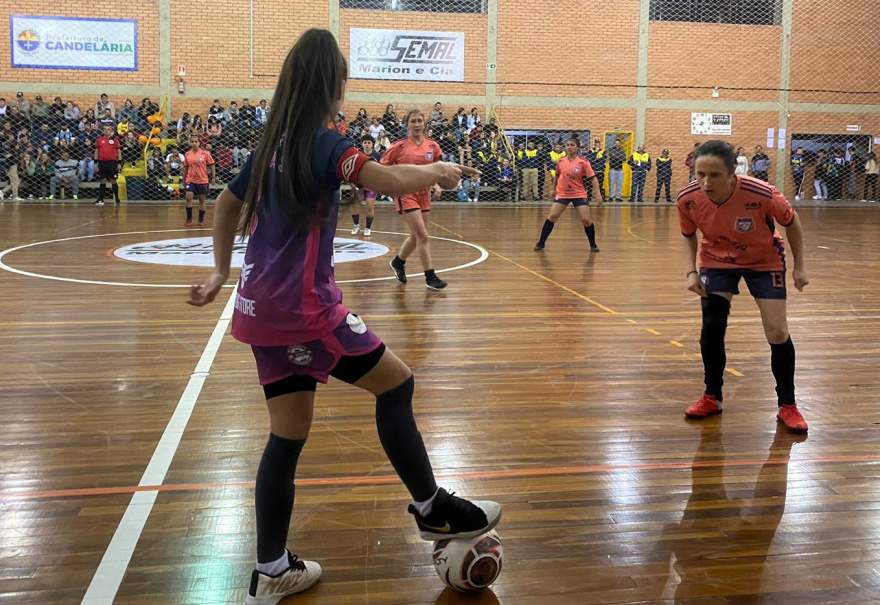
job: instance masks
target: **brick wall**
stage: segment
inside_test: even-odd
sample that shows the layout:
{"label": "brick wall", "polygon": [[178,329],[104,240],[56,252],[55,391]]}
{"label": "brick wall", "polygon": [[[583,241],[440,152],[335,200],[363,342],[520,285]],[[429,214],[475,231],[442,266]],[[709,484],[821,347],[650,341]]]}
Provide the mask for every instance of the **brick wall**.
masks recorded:
{"label": "brick wall", "polygon": [[[636,102],[639,0],[593,0],[588,6],[577,0],[543,0],[527,3],[499,0],[497,43],[497,111],[503,127],[591,129],[595,133],[616,128],[636,130],[636,108],[596,108],[521,106],[525,100],[534,104],[534,97],[620,99]],[[252,41],[248,0],[228,0],[207,7],[188,0],[171,0],[171,69],[186,64],[188,89],[207,88],[271,89],[287,50],[303,29],[329,26],[327,2],[255,0]],[[708,101],[704,110],[724,111],[724,101],[755,101],[776,104],[780,79],[781,30],[777,27],[649,22],[649,100]],[[794,4],[790,87],[858,91],[877,89],[880,78],[880,35],[874,7],[863,0],[797,0]],[[413,105],[404,95],[415,93],[430,95],[421,108],[428,111],[433,100],[443,100],[447,113],[452,114],[465,98],[485,111],[488,16],[484,15],[346,10],[340,10],[340,45],[347,56],[350,27],[398,28],[461,31],[465,33],[465,83],[401,82],[350,80],[348,90],[354,98],[344,106],[350,120],[362,106],[372,114],[383,112],[385,102],[394,103],[400,114]],[[25,83],[48,99],[67,84],[159,85],[158,6],[152,1],[139,8],[136,14],[110,5],[101,9],[102,16],[139,19],[139,73],[11,69],[8,46],[0,52],[0,80],[8,83],[0,93],[14,99],[15,83]],[[683,159],[696,139],[690,135],[690,109],[649,109],[646,114],[646,143],[652,155],[669,146],[675,161],[675,184],[680,187],[684,180]],[[880,135],[880,115],[792,111],[788,131],[844,133],[848,124],[861,124],[863,133]],[[751,150],[766,141],[767,127],[778,127],[778,113],[771,104],[763,111],[733,110],[733,135],[728,141]],[[94,14],[96,5],[76,0],[61,5],[40,0],[14,0],[4,5],[8,18],[0,18],[8,40],[9,13],[79,16]],[[878,95],[812,92],[792,93],[792,102],[879,103]],[[214,93],[173,95],[175,117],[184,111],[205,115]],[[682,87],[721,86],[721,98],[713,101],[708,90]],[[64,95],[92,107],[95,94]],[[730,87],[766,88],[775,90],[732,91]],[[271,93],[251,93],[253,103]],[[357,101],[379,92],[369,102]],[[124,97],[112,95],[119,105]],[[131,95],[137,105],[141,95]]]}

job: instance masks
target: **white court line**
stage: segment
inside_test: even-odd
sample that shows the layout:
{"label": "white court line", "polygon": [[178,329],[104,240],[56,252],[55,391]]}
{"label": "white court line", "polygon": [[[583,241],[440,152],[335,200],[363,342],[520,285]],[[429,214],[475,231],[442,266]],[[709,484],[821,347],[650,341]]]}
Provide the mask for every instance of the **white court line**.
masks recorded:
{"label": "white court line", "polygon": [[[204,384],[232,317],[236,291],[235,289],[226,304],[194,370],[139,482],[138,486],[157,486],[163,483]],[[85,605],[107,605],[112,604],[158,494],[157,489],[134,493],[81,602]]]}
{"label": "white court line", "polygon": [[[116,282],[63,277],[27,271],[13,267],[4,261],[4,257],[16,251],[42,245],[76,240],[123,235],[172,232],[179,231],[210,231],[210,229],[171,229],[167,230],[143,231],[86,235],[30,243],[7,249],[0,252],[0,269],[24,276],[78,284],[160,288],[189,288],[192,284],[161,284]],[[437,236],[429,236],[430,239],[446,241],[471,247],[479,252],[479,258],[460,265],[436,270],[437,274],[469,268],[485,261],[489,255],[488,251],[480,245],[465,241]],[[336,284],[360,283],[397,280],[394,275],[384,277],[338,280]],[[379,231],[374,229],[374,233],[408,236],[408,233]],[[236,284],[225,284],[223,288],[232,288]],[[413,273],[410,277],[421,276],[425,273]],[[347,231],[347,229],[340,228],[336,231]]]}

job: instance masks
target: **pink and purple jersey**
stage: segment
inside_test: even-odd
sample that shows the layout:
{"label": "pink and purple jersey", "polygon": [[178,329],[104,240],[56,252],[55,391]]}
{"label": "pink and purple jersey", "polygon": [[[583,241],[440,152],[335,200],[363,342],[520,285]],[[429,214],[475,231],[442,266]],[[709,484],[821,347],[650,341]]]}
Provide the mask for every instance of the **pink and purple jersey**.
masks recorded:
{"label": "pink and purple jersey", "polygon": [[[357,185],[361,167],[371,159],[353,146],[351,141],[334,130],[321,128],[312,147],[311,166],[322,195],[333,202],[328,219],[307,229],[298,230],[291,225],[274,195],[269,193],[262,196],[249,239],[241,272],[232,324],[232,335],[239,341],[258,346],[282,346],[322,339],[333,332],[348,315],[348,311],[342,304],[342,294],[334,280],[333,244],[337,220],[338,189],[343,181]],[[228,188],[239,199],[245,199],[251,172],[250,158]],[[279,167],[268,168],[267,184],[271,184]],[[274,189],[269,185],[265,190],[270,192]]]}

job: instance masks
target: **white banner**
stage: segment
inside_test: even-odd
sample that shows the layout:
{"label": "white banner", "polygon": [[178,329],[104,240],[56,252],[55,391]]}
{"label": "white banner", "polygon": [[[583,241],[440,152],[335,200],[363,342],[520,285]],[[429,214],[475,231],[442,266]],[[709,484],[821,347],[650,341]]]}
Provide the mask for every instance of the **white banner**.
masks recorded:
{"label": "white banner", "polygon": [[464,81],[464,32],[447,32],[350,28],[350,39],[349,76],[354,79],[375,79]]}
{"label": "white banner", "polygon": [[137,43],[137,25],[135,20],[102,19],[11,15],[10,20],[12,68],[72,69],[138,71]]}
{"label": "white banner", "polygon": [[711,135],[730,136],[732,133],[732,114],[702,113],[692,113],[691,124],[692,135]]}

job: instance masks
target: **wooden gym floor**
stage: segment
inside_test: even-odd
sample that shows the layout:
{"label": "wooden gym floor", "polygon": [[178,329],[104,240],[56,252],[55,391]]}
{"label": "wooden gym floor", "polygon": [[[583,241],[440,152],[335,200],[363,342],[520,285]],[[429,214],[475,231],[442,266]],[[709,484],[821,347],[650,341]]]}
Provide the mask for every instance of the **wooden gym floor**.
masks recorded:
{"label": "wooden gym floor", "polygon": [[[810,287],[790,294],[790,324],[798,355],[797,396],[812,429],[808,440],[796,440],[776,430],[773,382],[757,310],[747,294],[735,300],[728,339],[725,414],[702,423],[685,422],[682,410],[701,393],[698,299],[686,292],[675,209],[650,205],[597,210],[599,255],[588,255],[583,231],[569,213],[561,220],[542,255],[531,251],[546,207],[443,206],[431,214],[437,269],[476,261],[485,247],[486,261],[444,275],[451,285],[442,293],[427,292],[420,277],[403,286],[388,280],[344,284],[345,300],[416,372],[416,415],[442,484],[470,497],[492,497],[504,504],[505,569],[492,591],[467,599],[445,590],[432,569],[429,544],[419,541],[405,509],[407,498],[377,442],[371,397],[337,382],[319,389],[315,425],[299,466],[292,549],[324,565],[322,583],[289,603],[348,605],[467,603],[518,605],[607,603],[766,604],[880,603],[880,216],[875,208],[803,208]],[[143,264],[112,258],[110,250],[130,243],[184,237],[181,206],[0,205],[1,248],[55,240],[4,254],[1,261],[15,270],[77,280],[68,282],[0,271],[0,422],[2,429],[0,504],[0,603],[193,603],[243,603],[255,551],[251,485],[268,429],[250,351],[225,333],[223,313],[231,288],[204,310],[185,306],[186,288],[145,286],[190,283],[206,273],[203,269]],[[389,276],[386,256],[336,266],[339,281]],[[380,207],[372,240],[396,248],[404,227],[388,207]]]}

